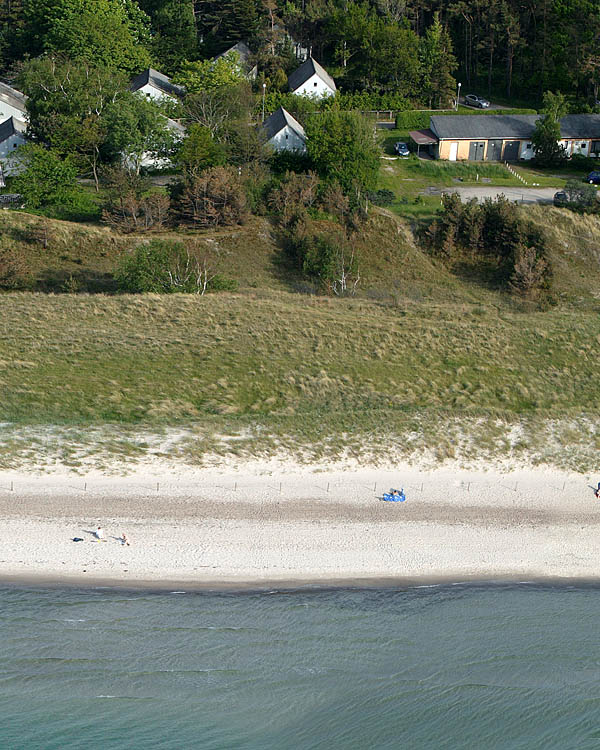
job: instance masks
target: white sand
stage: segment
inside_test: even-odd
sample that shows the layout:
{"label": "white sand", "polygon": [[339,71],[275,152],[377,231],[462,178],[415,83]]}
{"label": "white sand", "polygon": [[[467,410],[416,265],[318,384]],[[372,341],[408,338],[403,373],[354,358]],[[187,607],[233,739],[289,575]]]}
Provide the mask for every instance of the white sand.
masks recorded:
{"label": "white sand", "polygon": [[[273,462],[232,469],[176,472],[156,469],[120,478],[91,475],[82,477],[58,471],[48,476],[0,473],[0,576],[5,580],[82,581],[170,586],[276,585],[314,582],[331,583],[372,580],[403,581],[484,579],[599,578],[600,572],[598,545],[600,506],[592,491],[599,478],[530,469],[507,474],[446,468],[425,474],[413,467],[399,467],[394,473],[371,469],[342,469],[334,467],[319,471]],[[386,503],[377,498],[385,488],[404,485],[408,498],[407,503]],[[104,526],[107,542],[94,542],[91,532],[99,525]],[[132,542],[124,547],[117,538],[124,530]]]}

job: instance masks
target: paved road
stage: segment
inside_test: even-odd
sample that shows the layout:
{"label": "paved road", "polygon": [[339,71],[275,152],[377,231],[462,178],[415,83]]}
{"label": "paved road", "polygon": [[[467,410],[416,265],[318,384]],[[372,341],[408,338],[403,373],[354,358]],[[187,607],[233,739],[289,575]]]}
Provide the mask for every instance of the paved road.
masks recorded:
{"label": "paved road", "polygon": [[451,187],[444,189],[444,192],[458,193],[463,201],[467,201],[473,198],[480,200],[487,198],[494,198],[502,194],[511,201],[517,201],[520,203],[552,203],[554,195],[558,188],[499,187],[478,187]]}

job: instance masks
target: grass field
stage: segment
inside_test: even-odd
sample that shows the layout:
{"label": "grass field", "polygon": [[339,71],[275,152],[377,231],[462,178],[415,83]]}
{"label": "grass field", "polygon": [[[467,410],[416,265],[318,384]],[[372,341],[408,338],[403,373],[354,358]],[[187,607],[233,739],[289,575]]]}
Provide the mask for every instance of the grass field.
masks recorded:
{"label": "grass field", "polygon": [[[144,454],[150,443],[138,436],[180,426],[190,433],[175,452],[196,463],[209,451],[258,454],[284,448],[298,456],[382,455],[428,451],[439,458],[494,455],[515,457],[531,455],[581,469],[599,457],[600,423],[595,418],[600,391],[596,370],[600,333],[597,311],[523,312],[508,304],[414,302],[409,298],[386,302],[308,297],[281,292],[258,295],[108,297],[104,296],[11,294],[0,297],[0,386],[3,392],[0,420],[13,425],[5,434],[1,463],[8,467],[26,452],[47,450],[49,436],[19,442],[28,426],[57,425],[62,461],[77,466],[80,449],[111,424],[110,440],[102,439],[102,452],[129,458]],[[552,452],[569,432],[569,449]]]}

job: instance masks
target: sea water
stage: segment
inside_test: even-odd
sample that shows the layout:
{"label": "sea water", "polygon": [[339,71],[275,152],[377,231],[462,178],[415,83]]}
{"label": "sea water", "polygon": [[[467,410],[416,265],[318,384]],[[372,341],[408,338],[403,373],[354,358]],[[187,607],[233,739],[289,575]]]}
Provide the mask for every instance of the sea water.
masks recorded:
{"label": "sea water", "polygon": [[96,589],[49,589],[4,587],[0,589],[0,746],[1,750],[88,748],[114,749],[181,748],[231,749],[336,748],[600,748],[600,589],[593,586],[566,587],[516,584],[435,586],[404,589],[221,593],[136,592]]}

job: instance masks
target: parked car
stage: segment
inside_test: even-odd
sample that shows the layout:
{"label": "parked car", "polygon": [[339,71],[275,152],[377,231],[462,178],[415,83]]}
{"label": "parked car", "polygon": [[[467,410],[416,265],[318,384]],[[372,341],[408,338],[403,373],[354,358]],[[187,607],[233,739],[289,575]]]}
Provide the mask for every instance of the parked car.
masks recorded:
{"label": "parked car", "polygon": [[410,155],[410,151],[406,142],[395,142],[394,149],[395,153],[401,156],[406,157]]}
{"label": "parked car", "polygon": [[559,207],[565,207],[569,202],[568,194],[564,191],[559,191],[554,194],[553,198],[553,202],[554,206]]}
{"label": "parked car", "polygon": [[600,185],[600,171],[593,171],[588,174],[588,175],[586,179],[588,183],[593,184]]}
{"label": "parked car", "polygon": [[470,106],[481,108],[490,108],[490,102],[486,99],[482,97],[473,94],[469,94],[465,96],[465,103]]}

